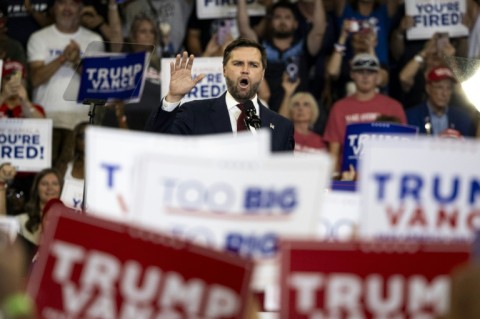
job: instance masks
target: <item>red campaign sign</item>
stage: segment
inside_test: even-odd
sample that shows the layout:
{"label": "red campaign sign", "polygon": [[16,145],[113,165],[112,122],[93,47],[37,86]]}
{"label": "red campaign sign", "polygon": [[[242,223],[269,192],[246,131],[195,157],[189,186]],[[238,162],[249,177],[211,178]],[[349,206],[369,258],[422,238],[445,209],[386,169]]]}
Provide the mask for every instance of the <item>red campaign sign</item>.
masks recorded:
{"label": "red campaign sign", "polygon": [[450,274],[454,268],[470,259],[470,246],[464,244],[444,246],[428,244],[400,244],[362,243],[358,242],[340,243],[294,241],[281,242],[281,319],[325,318],[334,318],[403,318],[435,318],[437,314],[447,313],[449,302]]}
{"label": "red campaign sign", "polygon": [[27,291],[36,300],[39,316],[46,319],[61,318],[119,318],[124,319],[161,318],[243,318],[244,315],[252,268],[251,262],[230,254],[219,252],[138,228],[120,224],[77,213],[66,212],[64,208],[60,213],[56,212],[49,214],[48,226],[40,250],[38,262],[34,267]]}

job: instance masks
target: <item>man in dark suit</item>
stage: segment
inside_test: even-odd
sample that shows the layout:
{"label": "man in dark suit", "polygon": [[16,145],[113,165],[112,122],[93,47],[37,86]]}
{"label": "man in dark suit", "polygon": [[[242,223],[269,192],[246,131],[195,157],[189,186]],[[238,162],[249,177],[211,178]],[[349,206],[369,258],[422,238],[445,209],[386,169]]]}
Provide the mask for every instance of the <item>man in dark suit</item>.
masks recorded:
{"label": "man in dark suit", "polygon": [[170,64],[171,72],[169,91],[159,107],[150,117],[146,125],[146,131],[187,135],[198,135],[229,132],[236,132],[242,129],[242,123],[237,128],[237,121],[242,112],[240,105],[246,104],[250,99],[260,119],[262,128],[270,129],[272,138],[271,145],[272,151],[292,151],[294,147],[293,124],[285,118],[270,110],[259,102],[257,95],[258,88],[264,77],[266,65],[266,55],[265,50],[259,43],[249,40],[240,38],[229,44],[224,51],[223,62],[223,71],[227,85],[227,92],[216,98],[191,101],[181,105],[181,99],[199,82],[204,78],[203,74],[193,78],[191,72],[194,56],[185,52],[176,56],[176,60]]}
{"label": "man in dark suit", "polygon": [[420,134],[434,135],[452,137],[468,136],[472,137],[476,136],[477,130],[477,122],[473,112],[466,109],[466,108],[450,104],[455,82],[455,78],[451,70],[443,65],[430,70],[426,77],[426,92],[429,98],[425,102],[412,108],[406,110],[408,124],[418,126]]}

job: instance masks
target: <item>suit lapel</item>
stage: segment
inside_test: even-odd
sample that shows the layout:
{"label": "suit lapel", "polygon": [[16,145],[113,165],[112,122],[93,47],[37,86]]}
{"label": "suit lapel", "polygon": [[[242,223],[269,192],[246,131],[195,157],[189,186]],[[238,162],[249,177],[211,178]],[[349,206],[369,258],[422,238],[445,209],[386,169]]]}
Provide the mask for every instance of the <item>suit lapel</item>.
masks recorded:
{"label": "suit lapel", "polygon": [[266,111],[267,109],[266,105],[265,107],[258,99],[260,117],[261,123],[261,127],[265,127],[269,128],[271,125],[271,115]]}
{"label": "suit lapel", "polygon": [[227,108],[225,100],[225,93],[218,98],[212,104],[210,108],[210,117],[212,125],[214,129],[214,132],[219,133],[233,132],[231,125],[230,118]]}

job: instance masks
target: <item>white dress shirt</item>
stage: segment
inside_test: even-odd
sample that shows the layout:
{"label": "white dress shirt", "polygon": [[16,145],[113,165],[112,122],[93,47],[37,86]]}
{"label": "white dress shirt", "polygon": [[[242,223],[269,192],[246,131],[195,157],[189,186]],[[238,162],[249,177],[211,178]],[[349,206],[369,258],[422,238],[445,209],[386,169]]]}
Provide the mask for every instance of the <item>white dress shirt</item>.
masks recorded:
{"label": "white dress shirt", "polygon": [[[232,130],[233,132],[237,132],[237,120],[240,115],[241,111],[237,106],[239,104],[227,90],[226,96],[225,94],[226,104],[227,110],[229,114]],[[172,103],[167,101],[163,97],[162,105],[162,109],[167,112],[171,112],[172,111],[181,104],[181,101]],[[259,106],[257,96],[256,94],[251,100],[256,110],[256,114],[259,116]]]}

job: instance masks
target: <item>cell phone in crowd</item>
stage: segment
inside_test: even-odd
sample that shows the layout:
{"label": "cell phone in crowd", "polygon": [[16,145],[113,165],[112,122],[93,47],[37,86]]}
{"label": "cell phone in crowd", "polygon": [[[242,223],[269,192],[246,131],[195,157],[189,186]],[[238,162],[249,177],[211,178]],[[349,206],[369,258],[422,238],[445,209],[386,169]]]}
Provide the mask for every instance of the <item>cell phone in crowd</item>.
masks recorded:
{"label": "cell phone in crowd", "polygon": [[223,45],[225,43],[226,39],[230,33],[231,31],[231,21],[229,20],[221,20],[218,25],[217,32],[217,42],[219,45]]}
{"label": "cell phone in crowd", "polygon": [[295,56],[292,56],[287,59],[285,67],[285,71],[288,75],[288,79],[290,82],[294,82],[298,80],[299,74],[299,58]]}
{"label": "cell phone in crowd", "polygon": [[439,33],[437,36],[437,51],[440,52],[448,45],[449,41],[449,34],[447,33]]}
{"label": "cell phone in crowd", "polygon": [[360,25],[359,21],[353,19],[348,21],[348,31],[351,33],[355,33],[359,31],[360,29]]}

